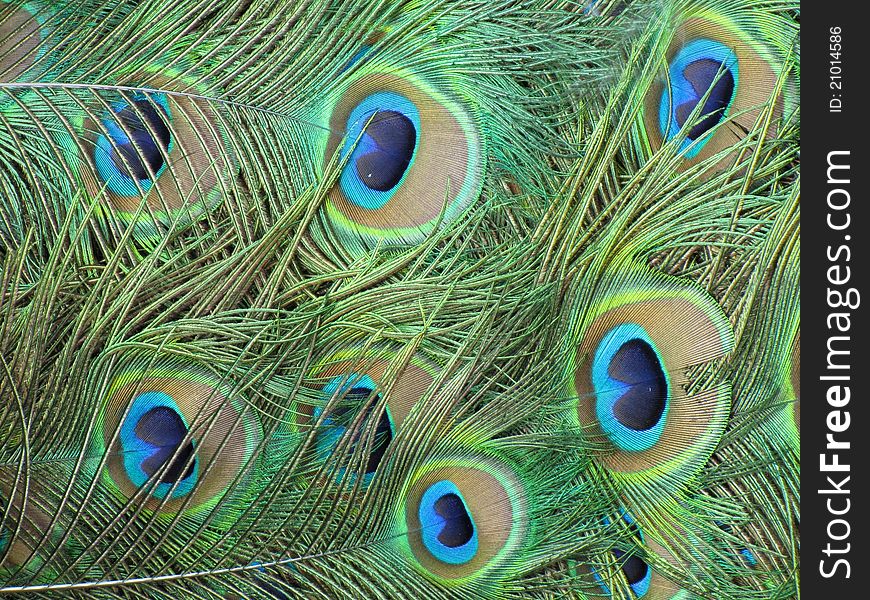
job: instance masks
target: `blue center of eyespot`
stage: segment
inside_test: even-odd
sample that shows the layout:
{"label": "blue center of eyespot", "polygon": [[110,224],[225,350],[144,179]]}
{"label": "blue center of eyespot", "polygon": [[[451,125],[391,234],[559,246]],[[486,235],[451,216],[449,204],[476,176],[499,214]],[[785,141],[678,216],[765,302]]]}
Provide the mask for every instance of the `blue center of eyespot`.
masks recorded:
{"label": "blue center of eyespot", "polygon": [[158,480],[165,483],[174,483],[191,475],[193,470],[193,465],[190,460],[194,452],[192,443],[188,442],[182,448],[182,443],[187,433],[187,429],[181,416],[173,410],[163,405],[151,409],[142,416],[135,428],[136,435],[141,440],[154,446],[157,450],[141,463],[142,470],[150,477],[159,473]]}
{"label": "blue center of eyespot", "polygon": [[476,526],[462,494],[455,484],[448,480],[442,480],[430,486],[422,496],[418,511],[418,516],[422,527],[421,536],[425,546],[434,557],[443,562],[454,565],[467,563],[477,554],[479,541]]}
{"label": "blue center of eyespot", "polygon": [[659,123],[662,135],[668,140],[674,138],[705,95],[706,99],[697,116],[698,120],[690,129],[680,148],[688,159],[699,153],[706,141],[691,144],[697,140],[702,140],[725,116],[734,98],[738,83],[738,60],[733,50],[721,43],[707,39],[696,39],[682,47],[670,63],[669,70],[670,93],[666,89],[662,94],[659,107]]}
{"label": "blue center of eyespot", "polygon": [[613,554],[616,559],[621,562],[621,569],[626,579],[637,598],[642,598],[647,592],[650,586],[651,578],[651,571],[646,562],[639,557],[633,554],[625,558],[625,552],[614,548]]}
{"label": "blue center of eyespot", "polygon": [[165,498],[172,489],[171,498],[183,497],[192,490],[198,477],[198,461],[193,440],[184,441],[188,433],[188,427],[178,406],[170,396],[164,392],[150,391],[135,396],[128,414],[121,425],[120,441],[125,471],[133,484],[140,488],[156,476],[156,483],[151,494],[158,498]]}
{"label": "blue center of eyespot", "polygon": [[111,115],[100,120],[107,133],[99,135],[94,153],[95,164],[99,175],[113,193],[124,196],[135,196],[148,191],[153,184],[152,173],[155,179],[166,169],[165,157],[172,149],[174,142],[168,123],[171,117],[168,102],[164,94],[135,94],[129,102],[116,102],[111,105]]}
{"label": "blue center of eyespot", "polygon": [[365,131],[364,137],[371,145],[370,150],[355,158],[356,174],[365,185],[374,191],[387,192],[398,184],[410,164],[416,142],[416,130],[412,122],[401,113],[393,111],[381,111],[373,115]]}
{"label": "blue center of eyespot", "polygon": [[644,328],[636,324],[629,323],[616,326],[603,336],[594,355],[592,367],[592,381],[595,394],[595,406],[597,419],[604,432],[615,445],[624,451],[641,451],[649,449],[657,443],[664,429],[669,405],[669,379],[654,343]]}
{"label": "blue center of eyespot", "polygon": [[417,107],[408,99],[401,95],[390,92],[378,92],[367,97],[354,108],[347,121],[347,134],[340,155],[343,160],[350,153],[348,162],[340,177],[339,183],[346,198],[361,208],[378,209],[384,206],[396,192],[405,178],[416,155],[419,144],[420,116]]}
{"label": "blue center of eyespot", "polygon": [[[617,561],[621,563],[620,567],[630,587],[638,599],[643,598],[648,591],[651,583],[652,571],[648,564],[641,558],[635,555],[636,549],[628,553],[622,549],[613,548],[612,552]],[[621,514],[622,519],[643,543],[643,534],[631,516],[622,509]],[[610,590],[595,568],[591,568],[592,575],[607,596],[613,596]],[[606,517],[602,519],[605,526],[610,524],[610,519]]]}
{"label": "blue center of eyespot", "polygon": [[[316,443],[319,455],[326,456],[332,454],[340,439],[347,431],[346,423],[353,420],[357,408],[367,402],[366,413],[358,432],[348,448],[347,453],[353,453],[379,400],[379,395],[375,393],[376,385],[369,375],[352,374],[335,376],[323,389],[324,402],[336,394],[343,394],[343,398],[338,403],[322,421],[323,430],[318,434]],[[392,440],[394,431],[389,409],[385,407],[378,420],[374,438],[367,461],[363,482],[368,483],[373,476]],[[324,409],[316,406],[313,411],[314,419],[319,418]],[[342,468],[337,479],[342,480],[346,471]]]}

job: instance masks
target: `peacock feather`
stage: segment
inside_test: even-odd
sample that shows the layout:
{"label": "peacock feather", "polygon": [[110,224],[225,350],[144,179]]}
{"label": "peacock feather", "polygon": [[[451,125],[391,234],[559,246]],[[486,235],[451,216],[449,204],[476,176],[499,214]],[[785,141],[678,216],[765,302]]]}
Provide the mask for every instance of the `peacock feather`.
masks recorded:
{"label": "peacock feather", "polygon": [[331,0],[0,1],[0,592],[31,598],[453,598],[784,599],[798,597],[800,392],[799,6],[791,1],[653,0]]}

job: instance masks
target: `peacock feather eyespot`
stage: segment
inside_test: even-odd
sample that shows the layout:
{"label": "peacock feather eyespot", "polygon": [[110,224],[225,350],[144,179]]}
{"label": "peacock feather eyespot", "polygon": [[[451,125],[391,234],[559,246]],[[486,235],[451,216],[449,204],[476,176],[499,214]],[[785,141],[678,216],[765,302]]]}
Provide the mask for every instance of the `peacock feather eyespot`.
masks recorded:
{"label": "peacock feather eyespot", "polygon": [[473,518],[459,488],[452,481],[442,480],[431,485],[425,492],[420,501],[418,515],[422,529],[422,539],[425,546],[433,556],[445,563],[454,564],[466,564],[476,555],[478,548],[478,537]]}
{"label": "peacock feather eyespot", "polygon": [[94,151],[94,160],[99,176],[112,193],[122,196],[137,196],[149,191],[156,180],[167,168],[167,156],[173,149],[174,141],[170,126],[171,114],[166,94],[134,94],[130,100],[111,104],[111,113],[100,120],[106,132],[98,134]]}
{"label": "peacock feather eyespot", "polygon": [[644,598],[649,589],[652,576],[652,572],[647,563],[641,558],[634,554],[627,555],[620,550],[616,549],[613,552],[615,558],[620,562],[622,571],[630,587],[637,598]]}
{"label": "peacock feather eyespot", "polygon": [[735,148],[757,128],[766,106],[772,105],[772,120],[767,132],[768,137],[774,136],[779,121],[785,111],[785,93],[774,96],[785,62],[781,55],[786,51],[767,39],[763,25],[753,23],[752,15],[699,10],[690,16],[686,14],[676,29],[666,55],[667,63],[661,75],[647,92],[644,102],[644,131],[653,151],[676,139],[682,162],[679,168],[684,169],[721,154],[726,156],[702,174],[705,179],[733,162],[736,154],[727,150]]}
{"label": "peacock feather eyespot", "polygon": [[421,242],[439,223],[444,224],[457,218],[478,196],[482,187],[485,155],[481,128],[472,105],[449,89],[434,85],[411,73],[380,65],[373,58],[349,74],[347,83],[328,107],[330,133],[324,155],[324,170],[336,159],[343,165],[337,184],[330,191],[324,214],[328,225],[349,252],[354,253],[382,244],[407,244]]}
{"label": "peacock feather eyespot", "polygon": [[345,196],[358,206],[365,209],[380,209],[388,202],[405,178],[419,147],[420,116],[417,107],[405,97],[392,93],[377,93],[368,97],[355,107],[348,118],[346,139],[340,155],[343,160],[349,155],[348,164],[342,172],[340,183]]}
{"label": "peacock feather eyespot", "polygon": [[243,494],[254,463],[255,452],[263,437],[262,427],[257,416],[229,386],[197,367],[183,363],[163,362],[149,367],[131,366],[119,369],[111,379],[103,410],[99,435],[94,440],[95,452],[107,453],[103,481],[123,499],[142,498],[145,510],[171,514],[178,511],[203,512],[213,507],[227,494]]}
{"label": "peacock feather eyespot", "polygon": [[596,304],[584,314],[578,337],[570,336],[565,340],[574,347],[569,362],[571,406],[576,412],[577,425],[588,435],[605,443],[595,451],[596,459],[620,480],[647,486],[665,475],[675,483],[699,469],[715,448],[727,422],[731,388],[723,381],[706,382],[700,391],[689,394],[685,391],[689,385],[687,368],[722,357],[734,348],[734,335],[727,317],[714,299],[691,283],[640,268],[609,279]]}
{"label": "peacock feather eyespot", "polygon": [[[294,407],[296,429],[301,432],[309,431],[320,421],[314,436],[314,445],[320,461],[331,457],[340,443],[342,456],[336,458],[339,465],[346,464],[346,459],[356,453],[361,444],[367,449],[362,475],[362,484],[369,484],[405,418],[432,384],[437,370],[425,360],[415,356],[397,374],[387,390],[387,374],[395,368],[396,353],[378,349],[361,354],[357,348],[334,352],[323,358],[310,373],[310,381],[306,386],[314,392],[311,398],[298,401]],[[336,476],[338,481],[355,482],[359,474],[353,473],[348,476],[346,466],[339,466]],[[351,425],[355,428],[350,439],[342,440]]]}
{"label": "peacock feather eyespot", "polygon": [[700,152],[709,136],[709,132],[725,118],[734,99],[739,81],[738,59],[732,49],[717,41],[709,39],[694,39],[679,50],[669,64],[669,87],[663,91],[659,105],[659,125],[663,138],[670,140],[677,136],[692,114],[696,115],[695,123],[689,130],[680,148],[687,158],[692,158]]}
{"label": "peacock feather eyespot", "polygon": [[[637,598],[643,598],[649,590],[652,577],[652,571],[648,564],[637,553],[637,548],[627,552],[615,547],[612,551],[614,556],[620,563],[620,567],[628,583]],[[629,513],[623,511],[622,516],[623,522],[628,525],[634,536],[638,538],[642,545],[645,541],[642,531]]]}
{"label": "peacock feather eyespot", "polygon": [[627,451],[647,450],[657,443],[664,429],[669,403],[669,378],[654,342],[642,326],[634,323],[616,325],[602,339],[595,354],[592,369],[592,381],[595,391],[596,415],[605,433],[616,446]]}
{"label": "peacock feather eyespot", "polygon": [[[649,591],[653,576],[653,571],[645,561],[633,550],[628,552],[614,548],[611,552],[618,565],[621,572],[633,593],[635,598],[640,599],[645,597]],[[610,587],[594,567],[590,567],[591,575],[607,597],[613,597]]]}
{"label": "peacock feather eyespot", "polygon": [[403,502],[404,518],[397,522],[397,532],[413,566],[428,576],[445,583],[455,583],[475,581],[493,571],[504,573],[516,559],[529,530],[525,488],[510,466],[490,457],[465,456],[460,458],[430,459],[412,474]]}
{"label": "peacock feather eyespot", "polygon": [[170,68],[155,64],[137,70],[116,74],[118,86],[159,91],[118,92],[109,102],[79,117],[74,126],[80,132],[74,168],[91,197],[102,199],[99,212],[112,222],[132,229],[135,239],[149,244],[162,238],[168,229],[185,227],[215,207],[233,187],[238,168],[238,159],[229,140],[225,117],[217,103],[207,100],[205,90],[200,90],[196,81]]}
{"label": "peacock feather eyespot", "polygon": [[[323,389],[322,393],[324,406],[334,394],[342,396],[337,405],[333,406],[322,420],[321,428],[317,434],[316,443],[319,455],[325,458],[333,454],[360,409],[364,410],[364,415],[360,423],[352,434],[352,439],[344,451],[350,456],[356,451],[380,401],[382,397],[376,391],[376,385],[370,376],[352,373],[335,376]],[[389,408],[386,405],[378,418],[363,474],[363,482],[368,484],[380,464],[395,432]],[[322,416],[324,409],[316,405],[313,409],[312,416],[316,419]],[[338,476],[339,482],[345,477],[347,469],[341,468]],[[356,476],[347,478],[352,482]]]}
{"label": "peacock feather eyespot", "polygon": [[134,485],[140,488],[155,477],[157,484],[152,494],[158,498],[170,497],[175,498],[183,497],[194,488],[199,474],[199,467],[195,452],[195,441],[190,439],[188,426],[177,404],[168,394],[158,391],[148,391],[139,394],[134,398],[129,412],[121,423],[120,440],[126,474]]}
{"label": "peacock feather eyespot", "polygon": [[[650,589],[653,579],[653,571],[645,560],[639,556],[639,550],[633,541],[628,549],[615,547],[610,551],[635,597],[639,599],[645,598]],[[642,545],[645,537],[632,516],[623,510],[621,516],[622,520]],[[590,565],[589,569],[594,579],[606,596],[613,597],[610,587],[595,567]],[[610,525],[610,521],[606,516],[603,520],[605,525]]]}

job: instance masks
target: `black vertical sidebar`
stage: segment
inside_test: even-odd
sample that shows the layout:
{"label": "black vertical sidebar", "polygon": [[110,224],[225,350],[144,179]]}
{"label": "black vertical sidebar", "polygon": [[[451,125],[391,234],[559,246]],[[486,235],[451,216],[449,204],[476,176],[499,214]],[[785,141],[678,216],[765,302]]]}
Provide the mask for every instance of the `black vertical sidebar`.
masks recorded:
{"label": "black vertical sidebar", "polygon": [[866,284],[870,267],[870,212],[865,208],[870,170],[866,149],[870,115],[865,98],[870,33],[859,11],[860,3],[814,0],[803,3],[801,18],[801,189],[802,226],[801,280],[802,295],[801,348],[801,596],[810,600],[866,597],[870,543],[865,525],[870,503],[870,413],[867,408],[870,385],[870,350],[866,345],[870,289]]}

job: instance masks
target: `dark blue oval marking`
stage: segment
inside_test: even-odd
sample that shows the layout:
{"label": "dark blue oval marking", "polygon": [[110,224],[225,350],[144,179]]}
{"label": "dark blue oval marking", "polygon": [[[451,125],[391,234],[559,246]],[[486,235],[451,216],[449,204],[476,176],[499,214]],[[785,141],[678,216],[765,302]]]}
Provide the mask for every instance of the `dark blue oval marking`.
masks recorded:
{"label": "dark blue oval marking", "polygon": [[418,516],[422,527],[421,534],[424,545],[435,558],[449,564],[464,564],[473,559],[477,552],[479,544],[476,526],[462,494],[456,485],[448,480],[442,480],[430,486],[422,496],[418,510]]}
{"label": "dark blue oval marking", "polygon": [[669,78],[670,88],[663,91],[659,106],[659,127],[665,140],[673,139],[705,95],[709,94],[698,114],[699,121],[692,126],[679,149],[688,159],[696,156],[709,139],[711,129],[724,119],[734,99],[739,82],[738,60],[733,50],[719,42],[707,39],[696,39],[687,44],[677,52],[669,66]]}
{"label": "dark blue oval marking", "polygon": [[595,397],[596,416],[602,429],[611,441],[622,450],[635,452],[649,449],[657,443],[664,429],[669,405],[669,394],[670,384],[663,360],[650,336],[642,326],[632,323],[626,323],[614,327],[603,336],[593,357],[592,370],[592,380]]}
{"label": "dark blue oval marking", "polygon": [[338,181],[345,197],[362,208],[373,210],[383,207],[401,186],[414,161],[420,142],[420,114],[413,102],[401,95],[390,92],[378,92],[367,97],[354,108],[347,121],[347,134],[340,155],[343,160],[350,154],[349,160]]}
{"label": "dark blue oval marking", "polygon": [[94,152],[95,164],[99,175],[113,193],[124,196],[136,196],[148,191],[153,184],[153,180],[160,176],[167,167],[165,158],[175,145],[168,123],[171,119],[168,102],[164,94],[135,94],[130,102],[116,102],[111,105],[112,114],[100,120],[107,134],[99,134]]}
{"label": "dark blue oval marking", "polygon": [[145,485],[155,474],[160,473],[151,493],[158,498],[165,498],[172,489],[171,498],[183,497],[193,489],[198,478],[198,459],[195,455],[195,443],[191,440],[180,447],[189,430],[179,406],[167,393],[156,391],[148,391],[135,396],[127,415],[122,422],[119,436],[125,471],[131,482],[138,487]]}

